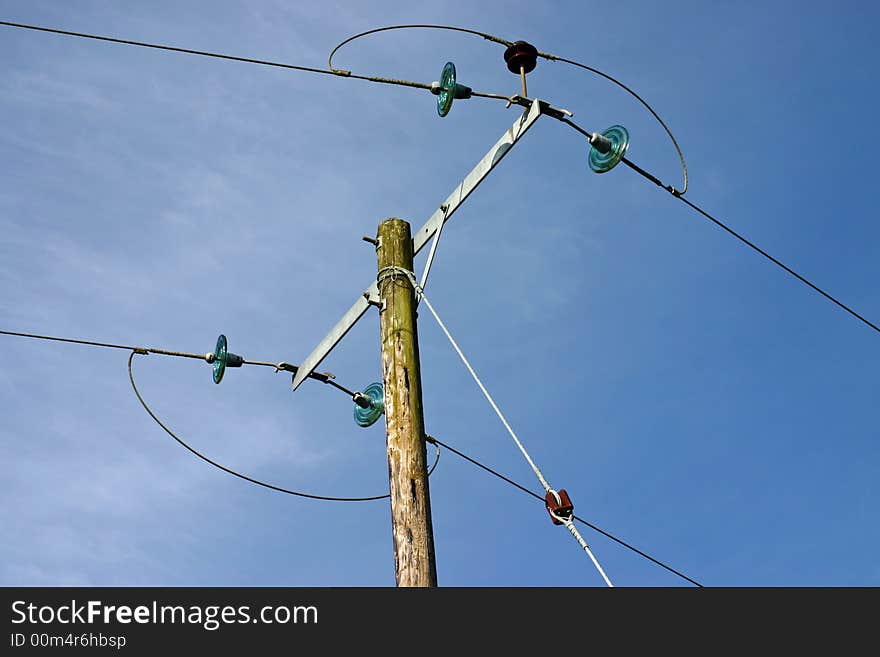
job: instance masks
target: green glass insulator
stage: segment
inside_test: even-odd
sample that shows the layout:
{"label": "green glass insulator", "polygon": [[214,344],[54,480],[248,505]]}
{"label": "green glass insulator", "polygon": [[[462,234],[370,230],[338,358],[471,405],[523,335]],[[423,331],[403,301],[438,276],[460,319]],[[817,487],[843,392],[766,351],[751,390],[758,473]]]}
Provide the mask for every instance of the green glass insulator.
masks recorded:
{"label": "green glass insulator", "polygon": [[591,146],[589,154],[589,165],[592,171],[596,173],[604,173],[610,171],[619,163],[626,153],[629,143],[629,134],[626,128],[620,125],[614,125],[603,131],[601,135],[607,138],[611,143],[610,149],[603,153],[594,146]]}
{"label": "green glass insulator", "polygon": [[445,117],[449,112],[452,106],[455,95],[456,87],[456,71],[454,63],[447,62],[442,71],[440,78],[440,83],[441,89],[438,95],[437,106],[437,110],[440,117]]}
{"label": "green glass insulator", "polygon": [[363,390],[362,394],[370,398],[371,402],[369,407],[365,408],[355,403],[354,412],[354,419],[357,424],[362,427],[368,427],[375,423],[384,412],[384,398],[383,387],[381,383],[375,382],[369,385]]}
{"label": "green glass insulator", "polygon": [[213,372],[212,372],[214,384],[219,384],[222,380],[225,372],[227,359],[227,337],[222,334],[218,336],[214,353],[214,359],[212,364]]}

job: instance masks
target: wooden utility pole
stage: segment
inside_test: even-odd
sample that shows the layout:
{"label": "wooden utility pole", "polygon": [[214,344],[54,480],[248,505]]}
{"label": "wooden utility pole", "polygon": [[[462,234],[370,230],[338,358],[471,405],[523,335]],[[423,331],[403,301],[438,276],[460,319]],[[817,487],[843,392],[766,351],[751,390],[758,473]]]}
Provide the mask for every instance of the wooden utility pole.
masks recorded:
{"label": "wooden utility pole", "polygon": [[432,523],[431,517],[415,306],[415,295],[412,283],[407,276],[389,268],[396,267],[413,272],[413,244],[409,222],[391,217],[380,224],[378,230],[379,245],[377,251],[380,275],[379,294],[384,306],[380,314],[380,325],[386,425],[386,442],[389,468],[391,509],[396,581],[398,586],[417,587],[432,587],[437,585]]}

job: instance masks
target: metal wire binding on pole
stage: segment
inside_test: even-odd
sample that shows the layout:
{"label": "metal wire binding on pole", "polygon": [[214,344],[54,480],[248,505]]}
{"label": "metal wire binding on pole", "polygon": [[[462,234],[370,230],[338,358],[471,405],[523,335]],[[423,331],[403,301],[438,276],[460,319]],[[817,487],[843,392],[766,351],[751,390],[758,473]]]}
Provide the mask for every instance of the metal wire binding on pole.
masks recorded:
{"label": "metal wire binding on pole", "polygon": [[[572,518],[631,551],[698,587],[703,587],[700,583],[677,570],[597,526],[578,516],[573,513]],[[526,487],[442,441],[433,436],[426,436],[426,441],[438,445],[505,482],[543,503],[545,499]]]}
{"label": "metal wire binding on pole", "polygon": [[[473,368],[419,285],[414,273],[401,267],[392,266],[382,268],[377,275],[377,280],[381,281],[388,277],[394,278],[397,274],[407,278],[413,287],[414,294],[418,295],[428,308],[447,338],[508,432],[545,490],[558,498],[558,494],[549,484],[540,469],[529,454]],[[599,571],[607,586],[614,587],[601,567],[587,544],[571,521],[565,523],[562,517],[552,515],[562,522],[585,551]]]}
{"label": "metal wire binding on pole", "polygon": [[[0,25],[4,26],[108,42],[220,59],[300,71],[334,76],[344,78],[361,80],[392,85],[428,90],[432,90],[432,85],[412,81],[375,76],[358,75],[345,70],[333,69],[324,69],[231,55],[131,40],[91,34],[7,21],[0,21]],[[502,100],[506,101],[508,97],[498,94],[484,93],[473,91],[471,96]]]}
{"label": "metal wire binding on pole", "polygon": [[[326,496],[291,490],[264,482],[231,469],[215,461],[204,455],[183,440],[160,420],[144,400],[134,380],[132,363],[135,355],[145,355],[133,349],[128,360],[128,370],[130,383],[135,394],[140,403],[153,420],[170,436],[180,445],[205,462],[229,474],[253,484],[275,491],[299,497],[323,501],[354,502],[372,501],[390,498],[390,494],[364,497],[346,497]],[[432,474],[438,463],[440,456],[440,445],[434,445],[437,449],[434,462],[427,474]]]}

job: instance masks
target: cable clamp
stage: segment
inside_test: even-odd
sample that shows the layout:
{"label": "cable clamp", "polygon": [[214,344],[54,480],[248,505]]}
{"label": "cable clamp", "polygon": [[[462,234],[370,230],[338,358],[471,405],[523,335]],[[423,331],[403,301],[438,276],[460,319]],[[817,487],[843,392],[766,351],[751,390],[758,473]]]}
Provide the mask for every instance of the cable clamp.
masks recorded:
{"label": "cable clamp", "polygon": [[611,139],[597,132],[593,132],[588,139],[589,143],[598,151],[604,154],[609,152],[612,148],[613,144]]}
{"label": "cable clamp", "polygon": [[554,107],[549,103],[540,99],[534,99],[523,96],[519,94],[514,94],[507,98],[506,108],[510,108],[511,104],[516,104],[526,108],[530,108],[534,102],[538,102],[541,112],[553,118],[560,120],[564,120],[569,117],[573,117],[573,112],[567,109]]}
{"label": "cable clamp", "polygon": [[565,489],[560,489],[558,492],[552,489],[548,489],[545,498],[545,505],[554,525],[561,525],[570,520],[573,514],[574,507]]}
{"label": "cable clamp", "polygon": [[386,308],[386,303],[385,299],[379,299],[370,294],[370,292],[366,292],[362,295],[367,301],[368,305],[377,307],[382,313]]}
{"label": "cable clamp", "polygon": [[331,372],[320,372],[314,371],[308,377],[323,383],[327,383],[331,380],[336,378],[335,374]]}
{"label": "cable clamp", "polygon": [[368,395],[362,392],[356,392],[352,398],[353,402],[363,409],[370,409],[373,404],[373,399]]}

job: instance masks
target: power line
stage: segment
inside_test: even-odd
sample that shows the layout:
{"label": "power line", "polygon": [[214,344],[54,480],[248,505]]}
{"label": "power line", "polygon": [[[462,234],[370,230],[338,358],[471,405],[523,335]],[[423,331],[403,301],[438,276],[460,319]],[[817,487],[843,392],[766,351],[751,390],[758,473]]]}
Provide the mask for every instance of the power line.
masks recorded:
{"label": "power line", "polygon": [[[323,501],[354,502],[373,501],[390,498],[390,494],[362,497],[348,497],[326,496],[297,491],[267,483],[236,471],[221,464],[204,455],[182,439],[159,419],[143,398],[134,380],[132,363],[135,355],[143,355],[136,351],[132,351],[128,360],[128,371],[130,383],[137,398],[143,407],[153,420],[171,437],[179,444],[200,459],[217,468],[231,475],[256,485],[275,491],[298,497]],[[440,456],[440,449],[438,445],[435,460],[428,473],[430,475],[437,466]]]}
{"label": "power line", "polygon": [[[21,337],[107,348],[120,349],[144,355],[154,354],[202,360],[212,364],[214,353],[202,354],[183,352],[154,348],[150,348],[93,341],[28,333],[0,330],[0,334]],[[311,372],[307,377],[335,388],[343,392],[357,402],[362,393],[351,390],[334,380],[336,376],[329,372]],[[298,366],[283,362],[274,362],[251,360],[241,358],[241,365],[254,365],[274,368],[275,372],[284,371],[296,373]]]}
{"label": "power line", "polygon": [[282,68],[322,74],[341,75],[328,70],[276,62],[197,50],[166,45],[150,43],[118,38],[33,25],[4,21],[0,21],[0,25],[17,28],[101,41],[134,46],[175,52],[228,60]]}
{"label": "power line", "polygon": [[[323,501],[355,502],[387,499],[389,495],[358,497],[323,496],[285,488],[259,480],[231,469],[215,461],[201,453],[182,439],[164,423],[159,419],[143,398],[135,382],[133,374],[133,359],[135,355],[143,355],[141,352],[133,349],[128,360],[129,381],[138,400],[149,415],[162,429],[180,445],[202,460],[224,472],[253,484],[278,492],[294,496]],[[520,490],[543,502],[542,497],[520,484],[433,436],[426,436],[426,441],[434,445],[436,449],[435,459],[428,472],[429,476],[434,472],[439,462],[442,447]],[[701,584],[626,542],[574,514],[574,519],[674,574],[701,588]],[[74,341],[87,344],[106,344],[84,341]],[[117,348],[127,348],[121,345],[105,345]]]}
{"label": "power line", "polygon": [[[98,341],[69,338],[4,330],[0,330],[0,335],[5,335],[89,346],[104,348],[119,349],[133,352],[142,355],[153,354],[201,360],[209,362],[208,358],[214,354],[203,354],[175,351],[157,348],[147,348],[136,346],[102,342]],[[334,375],[329,373],[312,372],[309,377],[334,387],[353,397],[358,393],[349,390],[333,380]],[[295,371],[298,367],[282,361],[278,363],[264,361],[242,359],[242,364],[272,367],[277,371]]]}
{"label": "power line", "polygon": [[[12,331],[4,330],[0,330],[0,334],[21,337],[78,344],[107,348],[122,349],[132,351],[144,350],[143,348],[126,345],[108,343],[86,340],[58,337]],[[204,356],[198,356],[200,359]]]}
{"label": "power line", "polygon": [[[438,445],[518,489],[543,503],[545,502],[544,498],[523,485],[482,463],[433,436],[426,436],[427,441]],[[704,586],[695,580],[608,532],[599,527],[574,514],[573,518],[588,527],[668,571],[698,587]]]}
{"label": "power line", "polygon": [[[332,58],[338,49],[356,39],[367,35],[394,29],[425,28],[452,30],[477,35],[508,47],[512,42],[478,31],[443,25],[401,25],[373,29],[350,37],[336,46],[328,59],[329,69],[324,69],[151,43],[5,21],[0,21],[0,25],[17,28],[114,43],[280,68],[422,89],[431,90],[433,85],[404,80],[355,74],[347,70],[332,68]],[[550,60],[563,62],[597,74],[625,90],[649,110],[670,137],[681,162],[683,177],[682,190],[664,184],[657,178],[625,158],[623,162],[633,170],[662,188],[809,287],[879,333],[879,327],[831,295],[683,196],[688,186],[688,174],[684,157],[677,141],[667,125],[650,105],[635,92],[617,79],[597,69],[579,62],[538,51],[539,56]],[[157,418],[145,403],[135,386],[131,366],[133,355],[149,353],[205,360],[205,355],[157,349],[15,332],[0,330],[1,334],[109,348],[130,350],[129,371],[131,383],[138,398],[146,410],[161,427],[183,446],[207,462],[233,475],[262,486],[285,493],[318,499],[340,501],[360,501],[382,499],[388,495],[363,498],[341,498],[318,496],[292,491],[261,482],[231,470],[207,458],[182,441]],[[699,583],[582,519],[574,515],[577,520],[695,585]],[[443,445],[455,453],[542,501],[542,497],[448,446]],[[357,394],[332,381],[332,376],[313,372],[312,377],[329,384],[353,396]],[[244,360],[244,364],[271,366],[279,370],[279,365],[269,362]],[[507,100],[506,96],[474,92],[474,96]],[[574,123],[565,122],[582,132]]]}
{"label": "power line", "polygon": [[[413,81],[375,76],[367,76],[355,74],[350,71],[339,69],[325,69],[232,55],[132,40],[26,24],[4,21],[0,21],[0,25],[10,27],[120,44],[226,60],[327,75],[350,79],[355,79],[379,83],[422,89],[432,91],[432,85]],[[504,100],[508,97],[495,94],[472,91],[471,96]]]}
{"label": "power line", "polygon": [[[132,360],[135,355],[143,355],[154,354],[205,360],[205,355],[154,348],[146,348],[129,345],[28,333],[4,330],[0,330],[0,334],[35,339],[130,351],[128,362],[129,379],[136,396],[146,411],[160,427],[182,446],[201,459],[225,472],[254,484],[287,494],[313,499],[329,501],[370,501],[389,498],[387,494],[378,496],[358,497],[337,497],[316,495],[288,489],[266,483],[235,471],[217,462],[202,454],[179,437],[158,418],[144,400],[137,387],[133,377]],[[314,373],[317,380],[327,383],[353,397],[358,394],[349,390],[332,380],[332,375],[324,373]],[[286,362],[277,364],[263,361],[250,361],[242,359],[243,364],[247,364],[273,367],[277,370],[285,369]],[[429,471],[433,472],[439,462],[440,452],[438,448],[435,460]]]}
{"label": "power line", "polygon": [[664,190],[743,243],[779,267],[786,272],[874,330],[880,333],[880,327],[869,320],[800,274],[706,211],[680,194],[671,185],[666,185],[656,177],[630,161],[626,158],[622,158],[622,162],[630,168]]}
{"label": "power line", "polygon": [[[388,498],[388,495],[353,498],[316,495],[288,489],[261,481],[233,470],[207,457],[184,441],[157,417],[145,401],[136,385],[133,374],[132,362],[135,355],[144,355],[149,353],[203,359],[203,355],[157,349],[147,349],[140,347],[119,344],[10,331],[0,329],[0,334],[21,337],[107,348],[127,350],[131,352],[128,362],[129,379],[134,392],[140,403],[155,422],[179,444],[199,458],[220,470],[254,484],[282,493],[312,499],[327,501],[371,501]],[[436,438],[428,436],[428,441],[449,451],[468,461],[541,501],[541,497],[527,488],[479,462]],[[669,571],[701,587],[699,583],[602,529],[575,515],[574,519],[580,522]],[[440,452],[438,448],[434,463],[430,468],[429,474],[433,472],[439,462]],[[271,363],[249,362],[249,364],[273,365]]]}
{"label": "power line", "polygon": [[366,36],[387,31],[418,28],[454,31],[479,36],[487,40],[506,46],[511,46],[512,42],[496,36],[480,31],[454,26],[438,24],[401,24],[371,29],[354,35],[347,38],[335,46],[328,56],[328,68],[333,71],[340,69],[334,68],[332,60],[336,53],[344,46],[356,40]]}
{"label": "power line", "polygon": [[[295,496],[323,501],[334,501],[349,502],[372,501],[389,498],[388,494],[377,496],[353,497],[324,496],[289,489],[267,483],[236,471],[221,464],[204,455],[182,439],[164,423],[157,416],[143,398],[135,382],[133,372],[133,359],[135,355],[145,355],[144,351],[122,345],[111,345],[106,343],[58,338],[52,338],[60,341],[103,346],[131,350],[128,361],[129,380],[136,397],[150,417],[171,437],[180,445],[202,460],[224,472],[253,484],[279,492]],[[426,441],[434,444],[437,449],[434,462],[428,471],[429,475],[433,473],[438,464],[440,456],[440,447],[444,448],[543,502],[543,498],[525,487],[432,436],[426,436]],[[702,586],[701,584],[584,519],[574,515],[573,518],[578,521],[671,572],[698,586]],[[2,334],[23,335],[29,337],[45,337],[1,331]]]}
{"label": "power line", "polygon": [[[44,335],[10,331],[6,330],[0,330],[0,334],[42,340],[76,344],[105,348],[120,349],[135,352],[141,354],[145,354],[149,353],[194,359],[205,360],[205,354],[201,354],[173,351],[155,348],[147,348],[135,346],[110,343],[96,341]],[[273,365],[270,363],[255,361],[244,361],[248,364],[265,365]]]}
{"label": "power line", "polygon": [[[552,61],[559,61],[586,70],[602,77],[626,91],[648,110],[661,126],[669,137],[675,149],[681,164],[683,179],[683,186],[681,190],[676,190],[677,195],[683,195],[687,192],[689,180],[686,162],[682,151],[674,135],[666,123],[647,101],[625,84],[614,77],[598,69],[579,62],[539,51],[537,55]],[[581,129],[566,120],[565,122],[581,132]]]}
{"label": "power line", "polygon": [[[615,77],[596,68],[574,60],[558,56],[547,52],[537,51],[535,55],[554,62],[561,62],[593,73],[609,81],[625,91],[645,107],[661,126],[670,139],[680,161],[683,183],[681,190],[676,190],[676,194],[683,195],[688,191],[689,179],[687,167],[681,147],[669,126],[649,103],[630,87]],[[366,36],[393,30],[410,29],[417,28],[454,31],[479,36],[486,40],[508,47],[513,46],[514,42],[485,32],[454,26],[439,24],[402,24],[371,29],[354,35],[347,38],[335,46],[328,56],[328,67],[331,72],[343,74],[349,72],[334,67],[333,58],[342,47],[356,40]],[[510,101],[513,98],[495,94],[479,94],[474,91],[473,95]],[[575,124],[569,123],[574,128],[580,130]]]}
{"label": "power line", "polygon": [[[823,296],[857,319],[876,331],[880,334],[880,328],[860,314],[785,264],[775,257],[688,199],[683,196],[684,191],[679,191],[671,185],[663,183],[660,179],[623,156],[620,161],[646,179],[661,188],[752,249],[798,280]],[[592,134],[568,118],[561,118],[561,122],[566,124],[592,141]],[[682,158],[682,166],[684,162]]]}
{"label": "power line", "polygon": [[[128,361],[129,381],[137,398],[150,417],[170,436],[179,444],[196,456],[211,465],[231,475],[262,487],[290,495],[324,501],[372,501],[389,498],[388,494],[378,496],[358,497],[341,497],[317,495],[289,489],[267,483],[231,469],[209,458],[188,444],[158,418],[143,398],[134,380],[132,363],[135,355],[158,354],[200,359],[204,359],[203,355],[119,344],[10,331],[0,329],[0,334],[13,336],[131,351]],[[543,502],[543,498],[520,484],[434,437],[427,435],[426,440],[438,447],[434,462],[429,471],[429,475],[436,469],[440,456],[439,446],[444,448],[537,499]],[[573,518],[630,550],[697,586],[703,586],[696,581],[575,514]],[[274,365],[267,362],[245,361],[249,364]]]}

